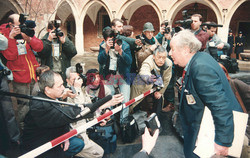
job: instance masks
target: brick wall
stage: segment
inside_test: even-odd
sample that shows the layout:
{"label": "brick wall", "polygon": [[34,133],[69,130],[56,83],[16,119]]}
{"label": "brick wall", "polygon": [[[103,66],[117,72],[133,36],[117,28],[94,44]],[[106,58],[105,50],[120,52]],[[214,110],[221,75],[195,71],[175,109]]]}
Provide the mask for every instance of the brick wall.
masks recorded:
{"label": "brick wall", "polygon": [[232,30],[234,35],[237,34],[238,23],[241,22],[250,22],[250,16],[249,12],[250,6],[250,2],[248,1],[249,2],[244,2],[236,11],[233,16],[231,20],[230,25],[229,25]]}
{"label": "brick wall", "polygon": [[99,46],[99,45],[103,39],[104,38],[99,38],[97,32],[97,21],[95,26],[87,14],[84,20],[84,26],[83,30],[84,36],[84,46],[85,51],[90,51],[90,47],[94,47]]}
{"label": "brick wall", "polygon": [[139,8],[138,8],[132,16],[129,24],[133,26],[134,28],[134,32],[136,36],[142,32],[144,23],[149,22],[151,22],[153,25],[156,32],[155,33],[156,35],[159,31],[159,27],[160,23],[159,22],[159,18],[157,14],[153,8],[152,6],[146,5],[147,6],[143,6]]}

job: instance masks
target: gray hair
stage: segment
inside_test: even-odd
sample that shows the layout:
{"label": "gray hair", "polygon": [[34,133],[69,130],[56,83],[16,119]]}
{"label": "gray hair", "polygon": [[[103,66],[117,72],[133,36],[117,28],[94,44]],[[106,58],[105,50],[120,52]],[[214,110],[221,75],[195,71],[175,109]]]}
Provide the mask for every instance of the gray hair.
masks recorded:
{"label": "gray hair", "polygon": [[78,73],[76,71],[76,67],[74,66],[70,66],[72,67],[68,67],[66,70],[65,75],[66,73],[66,78],[69,79],[70,79],[70,73]]}
{"label": "gray hair", "polygon": [[54,76],[59,75],[59,76],[61,75],[57,73],[52,71],[53,70],[48,70],[41,74],[38,82],[39,86],[41,92],[44,92],[45,91],[45,87],[53,88],[51,87],[53,87],[55,83],[54,78]]}
{"label": "gray hair", "polygon": [[184,30],[183,30],[177,33],[171,40],[172,41],[176,41],[176,43],[177,47],[182,48],[185,46],[188,46],[189,47],[191,52],[194,53],[195,53],[201,49],[202,44],[195,36],[190,30],[186,29]]}
{"label": "gray hair", "polygon": [[165,48],[160,45],[159,44],[153,52],[154,56],[155,55],[158,53],[166,53],[167,55],[167,52]]}

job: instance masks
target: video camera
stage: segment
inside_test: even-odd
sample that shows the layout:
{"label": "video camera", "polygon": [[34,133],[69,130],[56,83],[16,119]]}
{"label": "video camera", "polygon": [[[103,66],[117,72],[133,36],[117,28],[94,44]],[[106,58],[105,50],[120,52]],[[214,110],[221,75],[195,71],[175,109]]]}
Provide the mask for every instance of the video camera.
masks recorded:
{"label": "video camera", "polygon": [[122,45],[122,40],[121,39],[117,39],[118,31],[114,30],[112,30],[112,32],[110,36],[111,37],[113,42],[113,46],[111,46],[111,49],[114,49],[115,45],[116,42],[119,46]]}
{"label": "video camera", "polygon": [[236,73],[239,69],[237,59],[233,58],[228,57],[230,56],[225,55],[221,55],[218,61],[220,63],[225,66],[225,67],[228,71],[230,73]]}
{"label": "video camera", "polygon": [[191,25],[193,22],[192,18],[191,20],[190,17],[187,12],[187,10],[183,10],[185,11],[182,11],[183,20],[179,20],[174,23],[176,24],[180,24],[182,28],[183,27],[185,29],[191,29]]}
{"label": "video camera", "polygon": [[[20,24],[19,27],[21,31],[22,32],[27,35],[27,36],[32,37],[34,36],[35,32],[33,28],[36,26],[35,22],[30,20],[26,20],[26,17],[29,15],[24,14],[20,14],[19,19]],[[21,35],[22,34],[20,34],[16,36],[15,39],[23,39]]]}
{"label": "video camera", "polygon": [[86,86],[87,82],[87,77],[84,73],[83,75],[83,68],[81,64],[79,63],[78,63],[74,66],[76,67],[76,71],[79,75],[83,81],[82,87],[85,86]]}
{"label": "video camera", "polygon": [[60,37],[64,36],[64,34],[60,29],[59,27],[61,26],[61,20],[54,20],[53,25],[54,23],[55,30],[52,32],[55,33],[56,37]]}

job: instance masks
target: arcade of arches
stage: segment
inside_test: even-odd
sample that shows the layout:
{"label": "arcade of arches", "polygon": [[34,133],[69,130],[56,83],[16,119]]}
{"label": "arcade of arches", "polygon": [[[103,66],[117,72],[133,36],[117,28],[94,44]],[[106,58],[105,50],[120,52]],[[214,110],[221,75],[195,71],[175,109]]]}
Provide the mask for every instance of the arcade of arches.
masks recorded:
{"label": "arcade of arches", "polygon": [[5,23],[9,15],[13,13],[25,13],[29,14],[29,19],[35,20],[37,25],[36,30],[36,34],[40,39],[46,32],[46,26],[49,20],[61,19],[63,28],[67,33],[69,37],[75,43],[78,53],[82,54],[86,51],[90,51],[90,47],[97,47],[103,39],[101,34],[102,30],[105,26],[110,25],[110,21],[115,18],[119,18],[123,19],[125,23],[133,26],[134,28],[135,35],[140,34],[143,28],[143,24],[148,21],[152,22],[157,34],[161,23],[163,20],[168,20],[170,24],[174,26],[174,22],[183,18],[181,12],[187,9],[189,14],[198,13],[202,14],[204,21],[213,21],[223,25],[223,27],[219,28],[217,33],[223,41],[226,41],[229,28],[232,29],[234,35],[237,35],[240,30],[244,33],[242,34],[247,37],[247,49],[250,49],[250,22],[250,0],[198,0],[128,0],[84,0],[31,0],[2,0],[0,3],[0,24]]}

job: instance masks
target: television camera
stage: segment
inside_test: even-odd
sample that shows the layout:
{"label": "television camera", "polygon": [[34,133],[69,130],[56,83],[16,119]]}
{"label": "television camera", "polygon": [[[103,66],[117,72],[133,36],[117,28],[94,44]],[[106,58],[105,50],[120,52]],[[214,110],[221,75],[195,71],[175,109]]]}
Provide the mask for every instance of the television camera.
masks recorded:
{"label": "television camera", "polygon": [[194,20],[190,19],[190,15],[188,15],[187,10],[183,10],[182,12],[183,20],[179,20],[174,23],[176,24],[180,24],[182,28],[183,27],[185,29],[191,29],[191,24],[194,22],[192,21]]}
{"label": "television camera", "polygon": [[[23,33],[30,37],[33,37],[35,33],[34,29],[36,25],[35,22],[35,21],[30,20],[26,20],[26,19],[28,15],[24,14],[20,14],[19,19],[19,23],[20,23],[19,27],[22,33]],[[21,34],[20,34],[16,36],[15,35],[15,39],[23,39],[23,38]]]}

